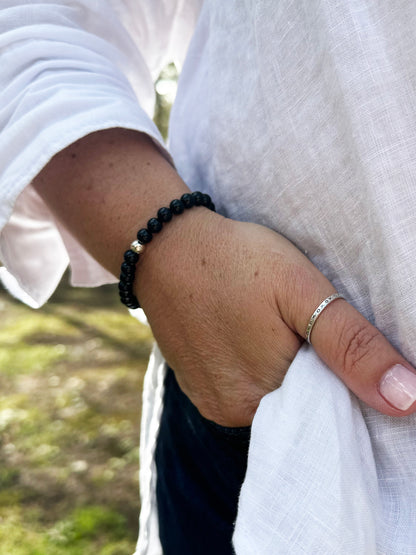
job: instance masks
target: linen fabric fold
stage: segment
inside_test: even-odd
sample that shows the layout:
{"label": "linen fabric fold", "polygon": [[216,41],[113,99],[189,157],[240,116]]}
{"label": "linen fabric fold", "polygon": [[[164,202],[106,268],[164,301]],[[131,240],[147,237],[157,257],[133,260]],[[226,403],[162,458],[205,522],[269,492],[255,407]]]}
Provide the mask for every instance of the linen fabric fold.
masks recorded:
{"label": "linen fabric fold", "polygon": [[63,231],[31,188],[30,182],[55,154],[78,139],[97,130],[120,127],[141,131],[152,137],[166,157],[170,159],[159,132],[151,120],[154,104],[153,82],[168,57],[180,60],[189,38],[196,9],[190,9],[183,17],[181,1],[151,6],[144,2],[134,8],[130,2],[104,0],[99,3],[82,0],[53,1],[23,1],[5,0],[0,7],[0,190],[0,258],[6,269],[1,270],[4,282],[14,293],[36,307],[44,303],[54,291],[70,258],[73,285],[94,286],[116,280],[96,263],[67,232]]}
{"label": "linen fabric fold", "polygon": [[292,554],[305,553],[351,555],[358,554],[416,553],[416,528],[414,524],[416,515],[414,449],[416,419],[414,415],[401,419],[383,416],[369,408],[363,407],[341,382],[319,359],[311,348],[304,346],[298,353],[281,388],[265,397],[258,410],[253,424],[247,475],[240,498],[239,512],[234,537],[237,554]]}

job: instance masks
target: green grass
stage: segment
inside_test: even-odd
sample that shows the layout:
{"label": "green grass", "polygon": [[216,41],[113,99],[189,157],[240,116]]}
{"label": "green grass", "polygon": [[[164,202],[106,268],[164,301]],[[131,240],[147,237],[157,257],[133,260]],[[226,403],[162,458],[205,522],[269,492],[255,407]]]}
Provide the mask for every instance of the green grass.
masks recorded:
{"label": "green grass", "polygon": [[125,517],[119,513],[101,506],[87,506],[74,510],[61,520],[49,527],[43,527],[39,525],[40,515],[35,511],[24,511],[17,509],[9,510],[5,517],[1,512],[0,543],[1,553],[13,555],[77,555],[81,554],[90,555],[131,555],[134,543],[130,539],[126,539],[127,525]]}
{"label": "green grass", "polygon": [[67,288],[64,284],[46,306],[36,311],[25,307],[0,291],[0,555],[127,555],[133,553],[138,531],[139,496],[138,481],[139,458],[138,453],[142,381],[152,340],[149,328],[137,322],[119,305],[115,287],[109,286],[92,290]]}

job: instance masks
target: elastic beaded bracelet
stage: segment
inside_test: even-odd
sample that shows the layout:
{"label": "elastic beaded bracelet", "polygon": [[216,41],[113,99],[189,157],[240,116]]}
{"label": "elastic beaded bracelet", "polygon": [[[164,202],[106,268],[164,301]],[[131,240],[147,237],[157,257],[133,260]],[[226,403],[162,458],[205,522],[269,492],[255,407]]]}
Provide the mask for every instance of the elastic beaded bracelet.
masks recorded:
{"label": "elastic beaded bracelet", "polygon": [[130,248],[124,254],[124,260],[121,265],[119,286],[118,284],[120,298],[121,302],[131,309],[141,308],[139,302],[133,291],[133,287],[136,270],[136,265],[145,248],[145,245],[151,241],[154,234],[159,233],[162,229],[164,224],[170,222],[173,216],[180,215],[186,210],[196,206],[203,206],[215,212],[215,207],[209,195],[196,191],[196,192],[183,194],[180,199],[175,199],[171,201],[169,208],[163,207],[158,210],[157,216],[150,219],[147,223],[147,227],[140,229],[137,233],[137,239],[131,243]]}

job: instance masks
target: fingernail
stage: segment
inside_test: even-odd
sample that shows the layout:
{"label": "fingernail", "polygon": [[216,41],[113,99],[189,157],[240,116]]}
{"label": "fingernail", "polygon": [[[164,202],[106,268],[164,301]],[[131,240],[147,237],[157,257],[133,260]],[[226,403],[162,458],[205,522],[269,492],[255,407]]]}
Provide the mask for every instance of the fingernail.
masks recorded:
{"label": "fingernail", "polygon": [[385,373],[380,382],[379,386],[379,390],[384,399],[396,408],[403,411],[408,409],[416,400],[416,374],[399,364],[392,367]]}

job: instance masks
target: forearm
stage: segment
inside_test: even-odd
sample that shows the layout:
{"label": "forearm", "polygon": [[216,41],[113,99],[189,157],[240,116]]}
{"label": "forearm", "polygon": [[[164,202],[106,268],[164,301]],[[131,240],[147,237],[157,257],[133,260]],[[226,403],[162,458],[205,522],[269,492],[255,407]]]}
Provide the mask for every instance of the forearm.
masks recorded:
{"label": "forearm", "polygon": [[[124,252],[135,238],[138,229],[146,225],[149,218],[155,215],[160,207],[189,190],[170,163],[166,160],[149,137],[140,133],[123,129],[108,129],[86,136],[56,155],[38,175],[32,183],[56,217],[103,266],[117,277]],[[164,232],[165,236],[169,233],[170,224]]]}
{"label": "forearm", "polygon": [[[179,384],[204,416],[221,424],[240,426],[250,423],[261,398],[280,384],[300,345],[312,313],[321,302],[334,292],[333,286],[293,245],[281,236],[261,226],[228,220],[202,207],[198,207],[173,220],[139,261],[135,292],[144,308],[155,337],[167,362],[175,371]],[[135,237],[138,228],[143,227],[162,205],[189,190],[172,167],[145,135],[116,129],[90,135],[58,154],[35,179],[35,187],[59,220],[67,227],[101,264],[117,276],[123,254]],[[388,415],[397,416],[411,414],[416,406],[416,378],[414,368],[346,301],[337,301],[324,310],[313,331],[313,344],[318,354],[364,402]]]}

